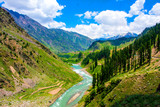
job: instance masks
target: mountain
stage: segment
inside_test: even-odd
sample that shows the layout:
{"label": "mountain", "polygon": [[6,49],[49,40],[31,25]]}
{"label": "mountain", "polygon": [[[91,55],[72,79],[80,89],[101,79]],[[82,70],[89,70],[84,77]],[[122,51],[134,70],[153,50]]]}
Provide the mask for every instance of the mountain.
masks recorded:
{"label": "mountain", "polygon": [[93,40],[87,37],[77,33],[73,32],[71,32],[65,31],[61,29],[49,29],[43,26],[39,23],[27,16],[22,14],[20,14],[11,10],[7,10],[12,16],[15,20],[15,21],[18,25],[24,29],[34,38],[46,46],[52,51],[57,53],[62,52],[80,51],[83,50],[87,49],[91,44],[93,41]]}
{"label": "mountain", "polygon": [[94,41],[90,46],[88,49],[89,50],[100,50],[104,48],[105,47],[110,47],[108,48],[112,49],[116,46],[121,47],[121,48],[125,46],[131,44],[129,43],[133,43],[133,41],[137,38],[135,37],[131,37],[130,35],[126,35],[126,36],[121,37],[117,39],[111,40],[102,40]]}
{"label": "mountain", "polygon": [[109,38],[106,39],[108,40],[115,40],[119,38],[125,37],[126,38],[135,37],[139,36],[137,34],[128,32],[129,33],[127,33],[123,35],[119,35]]}
{"label": "mountain", "polygon": [[[29,34],[17,25],[14,21],[14,20],[8,12],[1,8],[0,9],[0,106],[10,106],[16,107],[25,105],[30,106],[47,106],[51,103],[61,94],[67,89],[74,85],[76,83],[81,80],[80,76],[73,71],[72,71],[70,67],[63,62],[53,53],[46,47],[36,40],[32,38]],[[54,95],[48,93],[51,91],[58,88],[60,90]]]}
{"label": "mountain", "polygon": [[108,39],[106,38],[97,38],[93,40],[97,41],[104,41]]}
{"label": "mountain", "polygon": [[111,40],[115,40],[119,38],[125,37],[126,38],[135,37],[139,36],[135,33],[131,33],[129,32],[127,33],[122,35],[118,35],[111,37],[108,38],[104,37],[100,38],[96,38],[95,41],[102,40],[100,41]]}
{"label": "mountain", "polygon": [[79,103],[78,107],[82,106],[89,107],[123,107],[125,106],[130,107],[134,106],[138,107],[139,106],[143,107],[147,106],[151,107],[155,107],[160,105],[160,24],[156,24],[156,25],[146,30],[146,29],[140,34],[141,36],[136,39],[133,43],[120,49],[116,49],[110,50],[109,48],[105,48],[99,51],[90,52],[83,60],[81,64],[86,67],[88,71],[93,77],[93,81],[92,88],[89,89],[86,96]]}
{"label": "mountain", "polygon": [[132,37],[136,37],[139,36],[135,33],[131,33],[129,32],[122,37],[124,37],[128,38]]}
{"label": "mountain", "polygon": [[119,38],[123,37],[123,35],[118,35],[114,36],[106,39],[109,40],[115,40]]}

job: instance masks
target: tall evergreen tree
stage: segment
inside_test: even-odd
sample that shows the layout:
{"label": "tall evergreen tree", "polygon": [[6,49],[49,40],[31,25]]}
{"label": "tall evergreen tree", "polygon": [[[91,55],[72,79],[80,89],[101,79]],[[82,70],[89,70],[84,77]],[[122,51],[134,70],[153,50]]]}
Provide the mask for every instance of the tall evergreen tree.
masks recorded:
{"label": "tall evergreen tree", "polygon": [[152,40],[148,41],[148,62],[150,65],[151,59],[151,41]]}
{"label": "tall evergreen tree", "polygon": [[95,88],[96,82],[96,76],[94,72],[93,75],[92,87]]}
{"label": "tall evergreen tree", "polygon": [[160,50],[160,34],[158,34],[158,38],[157,45],[159,52]]}

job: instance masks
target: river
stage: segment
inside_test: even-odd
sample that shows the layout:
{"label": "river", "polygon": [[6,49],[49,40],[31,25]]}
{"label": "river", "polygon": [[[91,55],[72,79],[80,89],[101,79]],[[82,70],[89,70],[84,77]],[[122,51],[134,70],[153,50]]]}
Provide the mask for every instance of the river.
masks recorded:
{"label": "river", "polygon": [[74,70],[72,71],[76,71],[75,72],[83,77],[83,80],[70,88],[57,99],[50,107],[71,107],[78,103],[83,96],[85,92],[89,87],[92,83],[92,77],[83,71],[80,69],[82,69],[79,65],[75,64],[74,63],[72,67]]}

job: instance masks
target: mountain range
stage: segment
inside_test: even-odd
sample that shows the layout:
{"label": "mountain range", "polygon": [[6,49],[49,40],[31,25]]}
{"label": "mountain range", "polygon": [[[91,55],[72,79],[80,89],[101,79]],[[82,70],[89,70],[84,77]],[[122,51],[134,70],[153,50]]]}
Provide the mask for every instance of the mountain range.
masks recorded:
{"label": "mountain range", "polygon": [[120,47],[120,48],[130,44],[131,43],[133,43],[137,36],[136,34],[128,33],[124,36],[117,36],[107,39],[100,39],[93,42],[88,49],[89,50],[100,50],[104,48],[105,47],[109,47],[109,49],[112,49],[116,46]]}
{"label": "mountain range", "polygon": [[121,34],[107,38],[106,37],[98,38],[94,39],[97,40],[102,40],[100,41],[107,40],[116,40],[116,39],[124,37],[127,38],[137,37],[138,35],[135,33],[128,32],[128,33],[121,35]]}
{"label": "mountain range", "polygon": [[39,23],[26,15],[20,14],[17,12],[10,10],[6,9],[12,16],[17,24],[24,29],[34,38],[46,46],[53,52],[57,53],[62,52],[66,52],[79,51],[87,49],[91,44],[93,41],[93,40],[87,37],[77,33],[73,32],[63,31],[65,30],[59,29],[49,29],[43,26]]}

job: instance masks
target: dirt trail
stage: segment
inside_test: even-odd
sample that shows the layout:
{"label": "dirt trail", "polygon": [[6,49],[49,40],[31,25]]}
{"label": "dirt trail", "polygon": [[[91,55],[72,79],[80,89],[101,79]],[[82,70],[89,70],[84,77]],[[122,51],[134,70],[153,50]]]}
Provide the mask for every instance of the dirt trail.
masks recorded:
{"label": "dirt trail", "polygon": [[62,88],[58,88],[49,92],[47,93],[54,95],[58,93]]}
{"label": "dirt trail", "polygon": [[32,94],[36,93],[41,90],[54,87],[57,86],[58,86],[62,83],[61,82],[56,85],[45,87],[40,88],[32,93],[31,95],[34,95]]}
{"label": "dirt trail", "polygon": [[26,95],[22,95],[24,96],[19,97],[19,99],[21,99]]}
{"label": "dirt trail", "polygon": [[15,76],[19,77],[19,75],[15,69],[11,66],[10,65],[10,69]]}
{"label": "dirt trail", "polygon": [[64,85],[62,83],[59,87],[59,88],[53,90],[47,93],[54,95],[58,93],[62,88],[60,88]]}
{"label": "dirt trail", "polygon": [[[55,85],[52,86],[48,86],[48,87],[42,87],[42,88],[40,88],[37,90],[33,92],[32,92],[30,96],[38,92],[38,91],[43,90],[43,89],[52,88],[52,87],[59,86],[59,87],[62,87],[63,84],[61,84],[62,82],[57,81],[55,84]],[[22,99],[23,97],[27,95],[23,95],[19,97],[19,99]],[[59,83],[58,83],[59,82]],[[61,84],[61,85],[60,84]],[[60,85],[60,86],[59,85]]]}

